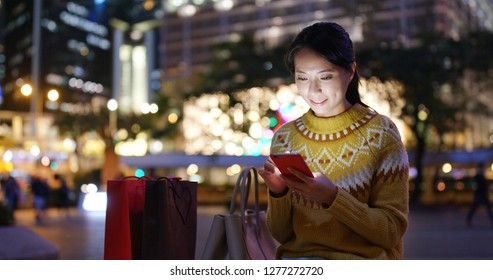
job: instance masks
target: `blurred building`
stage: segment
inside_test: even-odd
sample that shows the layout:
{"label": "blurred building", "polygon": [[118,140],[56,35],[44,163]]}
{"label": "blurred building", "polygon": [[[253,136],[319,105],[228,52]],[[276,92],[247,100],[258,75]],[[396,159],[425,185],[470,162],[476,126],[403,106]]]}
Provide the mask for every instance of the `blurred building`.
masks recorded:
{"label": "blurred building", "polygon": [[[1,82],[2,81],[5,74],[5,64],[4,43],[4,30],[2,27],[0,30],[0,104],[2,101],[3,95],[2,91]],[[4,26],[5,15],[3,5],[4,7],[3,1],[0,1],[0,26]]]}
{"label": "blurred building", "polygon": [[[194,71],[202,71],[212,57],[211,46],[220,42],[236,40],[244,33],[251,33],[258,40],[272,46],[285,42],[303,27],[314,21],[325,20],[338,22],[348,30],[357,48],[382,44],[411,46],[419,43],[417,38],[427,33],[437,33],[458,39],[474,30],[483,29],[493,30],[493,12],[491,0],[384,0],[380,1],[360,0],[309,0],[303,1],[281,0],[187,0],[164,1],[158,0],[95,0],[73,1],[66,0],[18,1],[1,1],[5,12],[3,34],[5,38],[5,77],[2,82],[3,98],[0,104],[0,118],[10,119],[8,125],[13,128],[12,135],[29,135],[28,122],[37,127],[33,119],[38,115],[45,116],[52,110],[62,110],[68,112],[82,112],[113,97],[118,101],[118,109],[122,112],[135,112],[142,105],[153,101],[155,95],[160,89],[160,81],[188,77]],[[21,95],[20,87],[25,84],[30,84],[34,92],[31,98]],[[47,100],[47,92],[55,88],[60,98],[55,102]]]}
{"label": "blurred building", "polygon": [[166,16],[163,20],[160,48],[161,54],[161,67],[165,73],[164,78],[169,79],[179,76],[188,76],[193,71],[198,70],[211,59],[210,45],[227,40],[236,40],[242,33],[253,33],[257,40],[263,40],[270,44],[278,44],[291,37],[303,27],[312,22],[321,20],[338,22],[349,32],[357,48],[377,44],[386,44],[410,46],[419,43],[416,38],[427,33],[438,33],[458,39],[473,30],[484,29],[493,30],[493,3],[489,0],[383,0],[379,1],[361,0],[311,0],[301,1],[279,0],[203,0],[199,1],[165,1]]}
{"label": "blurred building", "polygon": [[[12,134],[36,138],[46,138],[49,131],[49,112],[55,110],[60,110],[71,113],[80,113],[92,109],[94,103],[106,99],[111,93],[110,86],[112,69],[111,58],[111,40],[107,14],[105,6],[96,4],[92,1],[66,1],[45,0],[41,1],[2,1],[5,13],[4,30],[6,66],[5,76],[2,82],[3,88],[3,101],[0,106],[6,118],[12,116]],[[22,93],[23,86],[29,91]]]}
{"label": "blurred building", "polygon": [[162,8],[161,1],[149,0],[144,1],[138,0],[109,0],[105,1],[115,10],[111,11],[112,16],[109,25],[113,33],[112,37],[113,47],[112,61],[113,65],[112,92],[112,97],[118,101],[118,106],[121,113],[141,113],[141,107],[155,101],[155,97],[160,88],[160,75],[158,59],[159,55],[158,47],[159,43],[159,28],[162,23],[164,12]]}
{"label": "blurred building", "polygon": [[18,147],[28,149],[33,145],[39,145],[42,150],[47,150],[50,143],[57,137],[57,128],[52,126],[53,120],[52,112],[59,111],[82,115],[106,109],[107,101],[112,98],[116,99],[119,111],[123,113],[134,113],[141,110],[139,106],[150,101],[160,85],[158,71],[157,41],[159,19],[165,14],[158,1],[118,0],[86,0],[82,1],[58,0],[14,1],[0,1],[3,12],[1,34],[4,42],[0,54],[5,60],[0,60],[0,69],[2,74],[0,107],[1,135],[8,135]]}
{"label": "blurred building", "polygon": [[[19,85],[35,82],[32,72],[32,60],[39,60],[39,91],[44,105],[43,109],[51,109],[45,104],[47,91],[53,88],[58,90],[60,94],[59,102],[71,105],[90,102],[93,96],[108,96],[110,91],[111,63],[111,43],[110,30],[108,26],[108,18],[105,7],[96,5],[93,1],[60,1],[45,0],[41,1],[5,1],[4,7],[6,15],[5,26],[5,51],[7,59],[7,74],[4,81],[5,93],[5,101],[2,105],[3,109],[26,111],[30,107],[18,96]],[[39,7],[34,3],[42,3]]]}
{"label": "blurred building", "polygon": [[[102,0],[68,1],[43,0],[41,1],[4,1],[5,18],[5,47],[7,74],[4,81],[4,101],[0,106],[2,110],[27,111],[34,110],[31,98],[26,98],[20,94],[20,87],[25,84],[30,84],[39,97],[38,111],[61,110],[72,113],[88,110],[112,97],[118,100],[122,111],[135,111],[137,106],[148,101],[152,92],[159,88],[152,82],[153,72],[157,67],[157,28],[164,13],[158,1],[117,0]],[[60,96],[57,102],[47,102],[46,93],[52,89],[56,89]]]}
{"label": "blurred building", "polygon": [[[211,46],[216,43],[238,39],[243,33],[252,33],[256,39],[271,45],[282,44],[310,22],[321,20],[337,21],[348,30],[357,48],[378,44],[402,45],[409,46],[420,43],[416,38],[428,32],[441,33],[454,38],[459,38],[472,30],[483,29],[493,30],[493,11],[491,0],[386,0],[380,1],[358,0],[313,0],[301,1],[279,0],[181,0],[171,1],[149,0],[96,0],[74,1],[65,0],[19,1],[1,1],[4,12],[2,34],[5,39],[3,50],[6,61],[0,63],[5,67],[0,103],[1,117],[12,129],[12,135],[28,135],[34,129],[45,131],[49,125],[38,124],[34,119],[45,116],[52,110],[60,110],[68,112],[83,112],[103,103],[110,98],[116,98],[120,112],[136,112],[142,104],[150,103],[160,88],[160,81],[189,76],[194,71],[201,71],[211,58]],[[33,91],[31,97],[22,96],[20,88],[29,83]],[[59,97],[56,103],[47,99],[49,90],[55,90]]]}

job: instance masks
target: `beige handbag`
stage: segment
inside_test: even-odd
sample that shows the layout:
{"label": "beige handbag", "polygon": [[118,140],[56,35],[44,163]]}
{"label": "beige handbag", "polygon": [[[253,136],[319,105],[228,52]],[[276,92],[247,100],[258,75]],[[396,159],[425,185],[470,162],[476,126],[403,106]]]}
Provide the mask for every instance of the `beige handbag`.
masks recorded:
{"label": "beige handbag", "polygon": [[[253,167],[249,167],[242,170],[236,183],[232,196],[229,212],[227,215],[215,215],[211,227],[201,259],[203,260],[212,259],[222,259],[243,260],[247,259],[258,260],[271,260],[275,259],[276,250],[279,244],[272,236],[267,226],[265,218],[265,211],[259,211],[259,193],[258,175],[257,170]],[[247,209],[249,194],[252,183],[255,189],[255,194],[254,209]],[[239,212],[236,208],[238,195],[240,195],[240,207]]]}

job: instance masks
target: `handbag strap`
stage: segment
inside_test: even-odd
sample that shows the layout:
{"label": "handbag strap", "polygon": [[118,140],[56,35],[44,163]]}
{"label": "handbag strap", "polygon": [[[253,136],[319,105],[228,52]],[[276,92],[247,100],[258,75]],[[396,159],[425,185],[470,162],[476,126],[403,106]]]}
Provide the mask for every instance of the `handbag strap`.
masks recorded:
{"label": "handbag strap", "polygon": [[245,168],[240,173],[236,182],[235,187],[232,194],[229,211],[229,214],[234,214],[237,210],[237,206],[238,194],[240,197],[240,212],[241,210],[242,201],[247,195],[247,198],[249,194],[249,190],[250,189],[246,190],[247,193],[245,194],[245,181],[247,178],[249,174],[249,170]]}
{"label": "handbag strap", "polygon": [[240,214],[242,226],[243,227],[245,223],[245,215],[249,198],[250,190],[253,179],[254,195],[254,205],[256,224],[256,233],[259,234],[260,233],[260,229],[258,225],[260,225],[259,202],[259,192],[258,173],[255,167],[247,167],[242,170],[237,180],[230,205],[229,213],[234,214],[236,210],[236,206],[237,196],[240,195],[240,200],[239,198],[240,206]]}

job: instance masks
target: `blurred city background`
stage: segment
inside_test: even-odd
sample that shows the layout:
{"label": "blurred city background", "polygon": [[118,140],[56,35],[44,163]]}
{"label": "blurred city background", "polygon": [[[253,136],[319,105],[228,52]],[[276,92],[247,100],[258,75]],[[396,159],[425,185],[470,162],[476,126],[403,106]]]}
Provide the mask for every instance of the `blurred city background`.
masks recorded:
{"label": "blurred city background", "polygon": [[493,62],[490,48],[493,44],[493,0],[303,0],[90,0],[80,1],[58,0],[0,0],[0,169],[4,178],[11,176],[17,181],[20,190],[16,205],[19,211],[33,208],[31,177],[36,175],[47,181],[53,192],[62,186],[55,176],[63,178],[70,191],[71,206],[84,211],[105,211],[105,181],[126,176],[176,176],[199,182],[199,205],[225,204],[240,168],[249,165],[260,166],[267,156],[274,131],[281,125],[300,116],[307,108],[297,94],[292,78],[284,66],[283,55],[288,43],[301,28],[315,21],[335,21],[342,25],[353,39],[361,78],[360,90],[363,101],[381,113],[390,116],[398,126],[408,151],[411,168],[410,185],[411,205],[418,207],[467,207],[472,201],[476,163],[486,162],[488,180],[493,180]]}

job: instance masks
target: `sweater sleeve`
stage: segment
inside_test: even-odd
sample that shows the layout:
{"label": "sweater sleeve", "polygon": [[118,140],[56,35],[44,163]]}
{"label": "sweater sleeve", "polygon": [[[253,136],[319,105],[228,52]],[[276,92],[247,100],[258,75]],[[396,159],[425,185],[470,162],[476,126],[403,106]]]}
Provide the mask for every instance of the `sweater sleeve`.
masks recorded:
{"label": "sweater sleeve", "polygon": [[398,141],[393,144],[380,151],[377,159],[379,163],[372,186],[368,203],[361,202],[347,191],[340,189],[332,205],[327,210],[338,219],[364,238],[373,243],[386,249],[391,249],[399,245],[406,230],[408,225],[408,168],[409,170],[407,154],[402,142]]}
{"label": "sweater sleeve", "polygon": [[291,192],[289,192],[283,196],[278,198],[268,195],[268,206],[266,216],[266,221],[270,231],[271,231],[273,237],[281,244],[286,242],[291,239],[293,235],[292,220],[291,196]]}
{"label": "sweater sleeve", "polygon": [[[274,238],[282,244],[293,238],[294,233],[292,225],[292,214],[291,193],[289,190],[283,197],[272,197],[268,190],[268,205],[266,215],[266,222]],[[270,151],[271,153],[282,153],[290,151],[289,143],[287,137],[279,137],[279,134],[283,134],[290,130],[290,123],[285,124],[277,130],[273,138],[274,139]]]}

